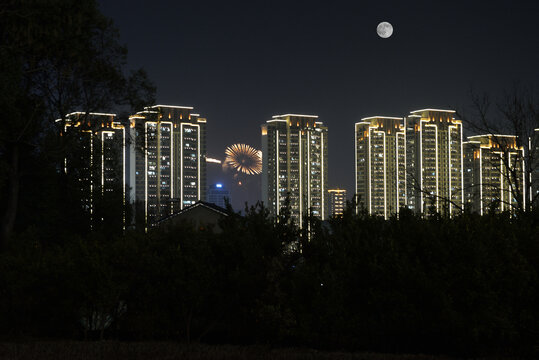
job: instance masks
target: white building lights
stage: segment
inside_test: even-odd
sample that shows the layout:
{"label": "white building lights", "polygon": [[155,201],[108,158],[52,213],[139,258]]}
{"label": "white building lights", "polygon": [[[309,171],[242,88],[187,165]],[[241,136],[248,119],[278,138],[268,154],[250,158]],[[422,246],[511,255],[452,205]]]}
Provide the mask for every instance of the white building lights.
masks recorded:
{"label": "white building lights", "polygon": [[[205,137],[206,119],[200,118],[198,114],[192,113],[193,107],[183,106],[155,105],[130,117],[135,131],[135,142],[138,149],[135,153],[135,195],[137,200],[143,201],[145,222],[151,225],[161,218],[188,205],[205,198],[206,170],[206,142]],[[192,186],[193,181],[196,185]]]}
{"label": "white building lights", "polygon": [[327,129],[322,122],[316,121],[317,115],[285,114],[283,115],[275,115],[262,126],[263,161],[262,182],[262,197],[264,202],[269,208],[271,215],[278,216],[287,198],[289,199],[292,217],[295,223],[302,227],[303,215],[310,213],[320,218],[325,218],[327,214],[327,197],[325,193],[327,189]]}

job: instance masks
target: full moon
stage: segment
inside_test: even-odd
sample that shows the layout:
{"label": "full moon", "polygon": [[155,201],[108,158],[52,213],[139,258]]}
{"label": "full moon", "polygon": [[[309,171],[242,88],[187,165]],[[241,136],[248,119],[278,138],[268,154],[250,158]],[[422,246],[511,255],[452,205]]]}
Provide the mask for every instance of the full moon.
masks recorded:
{"label": "full moon", "polygon": [[393,26],[388,22],[382,22],[378,24],[377,29],[377,34],[382,38],[388,38],[392,35],[393,31]]}

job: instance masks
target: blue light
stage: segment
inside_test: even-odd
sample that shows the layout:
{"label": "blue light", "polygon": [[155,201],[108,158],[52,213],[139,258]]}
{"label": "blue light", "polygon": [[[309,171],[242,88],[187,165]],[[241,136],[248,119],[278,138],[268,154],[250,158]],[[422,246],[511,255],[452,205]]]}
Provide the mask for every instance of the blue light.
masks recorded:
{"label": "blue light", "polygon": [[216,188],[222,188],[222,184],[218,183],[217,185],[216,183]]}

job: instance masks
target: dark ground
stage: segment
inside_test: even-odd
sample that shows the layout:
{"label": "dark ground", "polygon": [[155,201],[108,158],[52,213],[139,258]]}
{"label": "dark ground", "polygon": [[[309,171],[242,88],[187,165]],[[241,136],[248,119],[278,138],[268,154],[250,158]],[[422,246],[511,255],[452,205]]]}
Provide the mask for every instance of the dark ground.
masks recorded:
{"label": "dark ground", "polygon": [[325,352],[302,348],[272,348],[264,346],[240,346],[222,345],[218,346],[197,344],[189,345],[172,342],[117,342],[113,341],[91,342],[65,342],[57,341],[50,342],[0,343],[0,359],[7,360],[30,360],[69,359],[92,360],[97,359],[104,360],[113,359],[118,360],[127,359],[134,360],[157,359],[163,360],[174,359],[195,359],[199,360],[228,359],[258,359],[271,360],[275,359],[292,360],[308,359],[311,360],[326,359],[403,360],[449,360],[457,358],[445,356],[425,355],[362,353],[336,352]]}

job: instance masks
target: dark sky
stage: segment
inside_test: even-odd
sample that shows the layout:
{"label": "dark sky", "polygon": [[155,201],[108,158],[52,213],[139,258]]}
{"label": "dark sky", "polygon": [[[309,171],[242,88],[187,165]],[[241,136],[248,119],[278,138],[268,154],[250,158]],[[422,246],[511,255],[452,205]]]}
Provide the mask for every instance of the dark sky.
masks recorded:
{"label": "dark sky", "polygon": [[[291,113],[316,114],[329,127],[329,187],[342,187],[353,193],[354,179],[354,124],[363,117],[376,115],[403,116],[422,107],[461,108],[470,103],[470,89],[486,91],[495,96],[516,81],[537,87],[539,80],[539,1],[351,1],[347,2],[331,1],[249,1],[239,2],[108,0],[100,0],[102,11],[113,20],[129,50],[129,67],[144,67],[158,88],[157,99],[160,104],[195,106],[196,111],[208,119],[208,156],[222,158],[227,145],[242,141],[260,149],[260,125],[276,114]],[[232,192],[233,206],[247,200],[251,203],[260,197],[259,179],[250,179],[245,185],[251,188]],[[376,25],[386,20],[394,25],[394,34],[388,39],[380,39],[376,33]],[[226,180],[219,170],[209,172],[209,183]]]}

